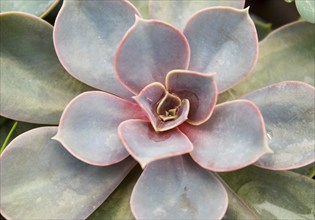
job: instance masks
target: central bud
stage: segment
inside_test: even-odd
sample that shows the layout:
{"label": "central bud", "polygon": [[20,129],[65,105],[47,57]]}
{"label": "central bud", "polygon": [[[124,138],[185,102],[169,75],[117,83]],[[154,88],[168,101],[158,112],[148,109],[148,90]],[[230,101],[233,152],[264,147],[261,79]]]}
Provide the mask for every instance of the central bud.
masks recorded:
{"label": "central bud", "polygon": [[144,87],[138,95],[133,97],[139,105],[145,112],[153,127],[156,132],[160,132],[169,130],[174,128],[178,126],[187,120],[190,108],[190,103],[188,99],[181,99],[181,97],[167,91],[162,83],[154,82]]}
{"label": "central bud", "polygon": [[167,92],[163,98],[160,101],[157,106],[157,108],[156,110],[159,117],[162,121],[167,121],[175,119],[178,117],[178,110],[181,105],[181,99],[177,96],[173,94],[171,94]]}

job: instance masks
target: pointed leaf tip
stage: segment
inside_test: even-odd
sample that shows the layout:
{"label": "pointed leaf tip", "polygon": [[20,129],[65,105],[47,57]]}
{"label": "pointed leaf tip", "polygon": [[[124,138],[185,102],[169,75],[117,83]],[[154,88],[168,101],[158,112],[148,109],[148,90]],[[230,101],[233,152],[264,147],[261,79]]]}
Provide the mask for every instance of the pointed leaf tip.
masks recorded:
{"label": "pointed leaf tip", "polygon": [[119,138],[117,130],[119,124],[123,121],[133,118],[143,118],[144,116],[142,110],[135,104],[104,92],[95,91],[81,94],[69,103],[62,115],[57,135],[55,137],[69,152],[79,159],[87,163],[98,166],[107,166],[125,159],[129,154],[125,149]]}
{"label": "pointed leaf tip", "polygon": [[65,1],[56,19],[53,36],[55,47],[59,60],[68,72],[76,78],[85,83],[91,86],[117,95],[125,98],[129,98],[133,95],[126,89],[122,85],[116,78],[113,62],[116,49],[127,30],[134,24],[135,16],[139,13],[135,7],[128,1],[71,1]]}
{"label": "pointed leaf tip", "polygon": [[[0,37],[0,64],[1,62],[0,79],[1,96],[0,103],[0,115],[9,118],[19,121],[42,124],[58,124],[62,112],[69,101],[77,95],[91,88],[76,80],[67,73],[60,63],[56,55],[51,37],[53,29],[49,23],[36,16],[20,12],[7,12],[0,14],[0,24],[1,28]],[[3,1],[1,1],[1,10],[3,5]]]}
{"label": "pointed leaf tip", "polygon": [[41,127],[29,131],[19,136],[10,143],[6,149],[1,155],[1,170],[0,174],[1,184],[1,214],[7,219],[86,219],[113,191],[135,165],[135,161],[130,157],[120,163],[111,166],[103,167],[91,166],[76,159],[70,154],[57,142],[50,139],[57,133],[57,127]]}
{"label": "pointed leaf tip", "polygon": [[166,87],[169,92],[178,95],[181,99],[185,99],[189,100],[190,104],[190,108],[187,122],[193,125],[199,125],[207,121],[210,117],[212,113],[215,106],[217,100],[218,90],[215,78],[216,73],[205,74],[187,70],[173,70],[167,74],[166,81]]}
{"label": "pointed leaf tip", "polygon": [[247,7],[242,10],[243,11],[249,16],[249,14],[250,6]]}
{"label": "pointed leaf tip", "polygon": [[147,20],[141,19],[141,23],[139,19],[127,32],[118,47],[115,57],[114,64],[118,78],[132,93],[136,94],[140,92],[143,88],[151,83],[156,82],[164,83],[166,74],[173,69],[187,69],[190,57],[190,49],[186,38],[179,30],[163,22],[156,20]]}
{"label": "pointed leaf tip", "polygon": [[[188,69],[204,73],[215,72],[217,73],[217,78],[218,88],[220,93],[235,85],[249,74],[256,64],[258,57],[258,39],[255,26],[245,9],[241,10],[233,8],[223,7],[215,7],[202,10],[191,17],[184,30],[184,35],[186,36],[190,46],[191,52],[191,57],[190,64]],[[238,55],[242,52],[242,56]]]}
{"label": "pointed leaf tip", "polygon": [[236,170],[254,163],[263,155],[271,152],[268,146],[264,122],[261,113],[255,104],[247,100],[236,100],[238,101],[227,102],[216,106],[210,119],[205,123],[199,126],[190,126],[187,124],[180,126],[180,130],[184,132],[192,142],[194,146],[194,150],[190,153],[192,157],[198,164],[206,169],[219,172],[223,172]]}
{"label": "pointed leaf tip", "polygon": [[172,129],[183,123],[187,120],[190,107],[190,103],[189,100],[185,99],[181,101],[180,105],[177,109],[176,116],[173,120],[162,120],[160,115],[157,112],[157,106],[163,103],[163,99],[164,99],[171,94],[166,91],[164,86],[160,83],[154,82],[143,88],[137,96],[134,96],[134,98],[138,104],[143,110],[146,114],[156,132],[165,131]]}
{"label": "pointed leaf tip", "polygon": [[163,132],[157,132],[154,130],[149,122],[141,120],[128,120],[121,123],[118,128],[119,135],[125,147],[130,154],[139,162],[143,169],[150,163],[156,160],[172,157],[188,153],[193,150],[193,145],[189,140],[179,129],[175,128],[171,130]]}
{"label": "pointed leaf tip", "polygon": [[255,165],[268,169],[277,170],[282,170],[298,168],[311,163],[315,161],[314,147],[315,141],[314,142],[315,107],[315,88],[308,84],[301,82],[288,81],[286,82],[277,83],[253,92],[247,95],[243,96],[243,98],[250,100],[258,106],[264,118],[269,145],[274,152],[275,153],[265,155],[258,160]]}
{"label": "pointed leaf tip", "polygon": [[191,16],[200,10],[211,7],[222,6],[227,6],[242,9],[245,3],[245,0],[207,0],[171,1],[167,1],[149,0],[149,10],[151,17],[165,21],[181,29],[182,29]]}
{"label": "pointed leaf tip", "polygon": [[193,220],[204,219],[220,219],[223,217],[228,205],[228,200],[226,192],[219,180],[211,173],[201,168],[188,156],[178,156],[160,161],[156,161],[148,165],[144,170],[133,190],[130,203],[132,211],[136,219],[189,219]]}

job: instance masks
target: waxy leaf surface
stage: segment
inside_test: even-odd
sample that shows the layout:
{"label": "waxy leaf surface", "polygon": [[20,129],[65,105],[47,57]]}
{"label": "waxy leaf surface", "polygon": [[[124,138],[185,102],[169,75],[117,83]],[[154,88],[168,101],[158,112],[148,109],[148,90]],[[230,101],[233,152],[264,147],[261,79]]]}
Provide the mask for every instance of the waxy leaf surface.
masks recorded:
{"label": "waxy leaf surface", "polygon": [[60,0],[29,0],[25,1],[13,0],[2,0],[0,4],[0,12],[18,11],[27,13],[32,14],[38,16],[44,17],[56,6],[59,1]]}
{"label": "waxy leaf surface", "polygon": [[313,0],[295,0],[295,3],[298,11],[303,18],[309,22],[314,23],[315,23],[315,1]]}
{"label": "waxy leaf surface", "polygon": [[141,14],[143,18],[148,19],[149,19],[149,14],[148,16],[149,11],[148,13],[149,7],[148,9],[149,1],[147,0],[129,0],[138,10]]}
{"label": "waxy leaf surface", "polygon": [[6,149],[1,156],[1,214],[8,219],[85,219],[106,199],[135,165],[134,159],[129,158],[118,164],[106,167],[98,167],[89,165],[78,160],[70,154],[56,141],[50,138],[57,133],[57,127],[42,127],[27,132],[16,138]]}
{"label": "waxy leaf surface", "polygon": [[53,47],[52,37],[52,26],[46,22],[39,18],[28,14],[16,12],[14,13],[8,12],[0,15],[1,35],[0,45],[1,49],[0,55],[1,69],[0,74],[1,78],[0,83],[1,96],[0,103],[1,107],[0,112],[2,116],[20,121],[24,121],[32,123],[49,124],[58,124],[62,112],[64,108],[71,99],[82,92],[91,89],[70,76],[63,68],[59,62]]}
{"label": "waxy leaf surface", "polygon": [[[223,219],[230,220],[230,219],[239,220],[246,220],[244,219],[253,220],[259,220],[259,218],[256,212],[247,205],[236,193],[236,192],[227,185],[224,180],[220,179],[222,184],[223,184],[225,189],[227,193],[229,202],[227,211],[224,216]],[[217,178],[221,178],[218,176],[217,174]]]}
{"label": "waxy leaf surface", "polygon": [[297,21],[282,27],[274,31],[258,44],[260,49],[259,54],[259,58],[256,66],[251,76],[230,90],[223,94],[220,100],[234,99],[247,93],[278,82],[290,80],[302,81],[312,85],[315,85],[314,77],[315,55],[315,42],[314,40],[315,36],[314,25],[304,21]]}
{"label": "waxy leaf surface", "polygon": [[257,108],[253,103],[246,100],[236,100],[238,101],[227,102],[216,107],[210,119],[204,124],[197,126],[191,126],[187,124],[183,124],[180,128],[188,137],[192,142],[194,146],[194,150],[190,153],[193,159],[200,165],[206,169],[221,172],[239,169],[255,162],[263,155],[271,152],[267,145],[267,143],[264,122],[261,114]]}
{"label": "waxy leaf surface", "polygon": [[61,62],[70,74],[89,85],[94,87],[117,95],[126,98],[130,98],[132,94],[122,86],[116,77],[113,66],[114,56],[118,45],[125,33],[132,25],[135,19],[135,14],[138,14],[137,10],[127,1],[79,1],[65,0],[62,8],[56,20],[54,32],[54,42],[58,56]]}
{"label": "waxy leaf surface", "polygon": [[189,42],[191,53],[191,58],[189,68],[189,70],[197,71],[203,73],[208,73],[215,72],[218,85],[219,92],[223,92],[237,83],[249,74],[249,73],[255,65],[258,57],[258,40],[255,26],[248,13],[248,9],[240,10],[232,8],[218,7],[206,9],[199,12],[190,18],[184,30],[184,34]]}
{"label": "waxy leaf surface", "polygon": [[187,122],[194,125],[198,125],[203,123],[209,119],[212,113],[216,103],[217,99],[217,87],[214,74],[208,75],[190,71],[175,70],[167,74],[166,80],[166,88],[170,93],[174,93],[182,99],[188,99],[190,104],[189,114]]}
{"label": "waxy leaf surface", "polygon": [[72,154],[79,159],[89,164],[103,166],[112,164],[121,161],[129,155],[120,140],[117,129],[119,124],[123,121],[134,118],[141,118],[143,114],[140,108],[135,104],[117,97],[104,92],[98,92],[87,92],[82,94],[69,103],[64,112],[61,118],[58,132],[54,139],[60,141],[65,148]]}
{"label": "waxy leaf surface", "polygon": [[292,169],[304,166],[315,161],[315,154],[314,150],[315,142],[315,91],[314,87],[302,82],[294,82],[283,82],[269,86],[242,97],[242,98],[250,100],[256,104],[262,113],[265,123],[269,145],[274,153],[262,156],[255,164],[268,169],[283,170]]}
{"label": "waxy leaf surface", "polygon": [[228,6],[237,8],[242,9],[245,3],[245,0],[192,0],[170,1],[163,1],[149,0],[149,11],[150,17],[162,20],[167,22],[181,29],[182,29],[188,20],[190,16],[191,16],[198,11],[205,8],[217,6]]}
{"label": "waxy leaf surface", "polygon": [[136,219],[198,219],[218,219],[222,218],[227,208],[228,202],[227,195],[219,180],[211,173],[201,168],[188,156],[183,157],[179,156],[159,161],[155,161],[147,166],[136,184],[131,197],[131,209]]}
{"label": "waxy leaf surface", "polygon": [[140,164],[143,168],[153,161],[176,156],[188,153],[193,150],[193,146],[189,139],[177,128],[168,131],[157,133],[149,122],[133,119],[135,120],[128,120],[121,123],[118,128],[121,139],[127,150]]}
{"label": "waxy leaf surface", "polygon": [[233,172],[219,174],[226,182],[246,203],[250,208],[255,210],[260,219],[314,219],[314,210],[315,193],[314,195],[315,182],[307,177],[288,171],[273,171],[262,169],[253,166]]}
{"label": "waxy leaf surface", "polygon": [[138,95],[133,97],[139,105],[144,111],[149,119],[153,127],[157,132],[161,131],[165,131],[176,127],[182,123],[187,120],[190,107],[190,104],[188,100],[183,100],[178,110],[178,117],[172,120],[166,121],[162,121],[159,117],[157,110],[158,103],[166,96],[168,92],[166,91],[164,86],[160,83],[151,83],[142,90]]}
{"label": "waxy leaf surface", "polygon": [[144,87],[151,83],[156,82],[164,83],[166,74],[173,69],[186,69],[188,65],[190,52],[188,43],[184,35],[181,34],[178,30],[171,26],[160,21],[150,20],[144,20],[138,17],[133,27],[129,29],[121,43],[116,54],[115,61],[115,67],[119,78],[126,87],[135,94],[139,93]]}
{"label": "waxy leaf surface", "polygon": [[123,181],[115,190],[106,200],[87,220],[98,220],[102,219],[111,220],[135,220],[131,212],[130,205],[130,199],[132,191],[136,182],[140,176],[142,170],[140,166],[136,166],[128,175]]}
{"label": "waxy leaf surface", "polygon": [[312,178],[315,179],[315,162],[308,165],[304,166],[303,167],[291,170],[290,171],[304,175],[310,177],[308,178]]}

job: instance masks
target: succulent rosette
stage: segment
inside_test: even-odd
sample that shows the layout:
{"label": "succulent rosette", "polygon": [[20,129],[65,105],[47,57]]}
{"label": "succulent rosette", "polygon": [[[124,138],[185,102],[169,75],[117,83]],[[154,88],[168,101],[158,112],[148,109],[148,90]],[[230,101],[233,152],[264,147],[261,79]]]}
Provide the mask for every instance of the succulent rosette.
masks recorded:
{"label": "succulent rosette", "polygon": [[[2,214],[8,218],[86,218],[110,195],[138,161],[144,171],[135,185],[130,201],[132,213],[136,219],[222,219],[228,207],[228,195],[220,179],[214,172],[224,172],[237,170],[252,164],[271,170],[281,170],[297,168],[314,162],[314,140],[311,133],[296,132],[300,127],[307,126],[314,121],[314,88],[306,83],[289,81],[272,85],[244,96],[240,99],[218,104],[218,95],[232,87],[245,78],[256,65],[258,54],[258,41],[255,26],[248,14],[248,9],[240,9],[224,6],[205,8],[192,15],[183,27],[182,20],[174,23],[178,28],[159,20],[145,20],[131,3],[124,1],[64,1],[53,30],[53,42],[58,57],[64,69],[77,79],[102,91],[88,91],[77,96],[65,107],[58,127],[43,127],[29,131],[15,139],[1,156],[1,163],[6,171],[1,172]],[[38,19],[28,14],[2,14],[2,20],[16,17],[15,22],[24,19],[39,23]],[[152,18],[164,13],[159,2],[151,1]],[[8,108],[3,108],[0,115],[15,118]],[[245,2],[235,1],[228,6],[243,8]],[[27,114],[22,113],[17,119],[27,120]],[[12,182],[12,175],[21,179]],[[37,185],[37,178],[46,179]],[[28,158],[10,165],[14,160]],[[51,212],[47,205],[56,206]],[[36,213],[33,208],[29,212],[29,207],[37,207]],[[60,212],[64,206],[68,209]],[[13,200],[20,196],[19,201]],[[75,200],[75,206],[70,204]]]}

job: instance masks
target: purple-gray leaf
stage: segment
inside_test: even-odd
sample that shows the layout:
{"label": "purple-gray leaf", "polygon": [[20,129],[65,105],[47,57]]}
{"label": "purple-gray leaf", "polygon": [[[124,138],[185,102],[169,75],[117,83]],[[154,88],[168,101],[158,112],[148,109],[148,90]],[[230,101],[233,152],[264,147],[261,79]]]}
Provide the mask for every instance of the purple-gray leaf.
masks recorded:
{"label": "purple-gray leaf", "polygon": [[140,164],[144,168],[145,166],[153,161],[176,156],[188,153],[193,150],[193,146],[189,139],[177,128],[168,131],[157,133],[149,122],[141,120],[134,119],[122,122],[119,126],[119,134],[127,150]]}
{"label": "purple-gray leaf", "polygon": [[190,50],[187,40],[183,34],[173,27],[167,24],[157,20],[145,20],[137,17],[135,24],[128,31],[122,41],[117,51],[115,59],[115,67],[119,78],[126,87],[135,94],[139,93],[144,87],[151,83],[156,82],[164,83],[166,74],[173,69],[187,69],[189,61]]}
{"label": "purple-gray leaf", "polygon": [[191,71],[179,70],[173,70],[167,74],[166,81],[166,88],[170,93],[174,93],[182,99],[188,99],[190,104],[189,114],[187,122],[194,125],[199,125],[203,123],[209,119],[212,113],[216,103],[217,99],[217,95],[218,91],[215,79],[215,74],[204,74]]}
{"label": "purple-gray leaf", "polygon": [[188,20],[190,16],[191,16],[198,11],[205,8],[217,6],[228,6],[237,8],[242,9],[245,3],[245,0],[187,0],[173,1],[169,1],[149,0],[149,13],[151,18],[159,19],[167,22],[181,29],[182,29]]}
{"label": "purple-gray leaf", "polygon": [[258,57],[258,40],[255,26],[248,13],[248,9],[240,10],[234,8],[222,7],[214,7],[212,8],[204,9],[190,18],[184,30],[184,34],[189,42],[191,50],[191,58],[189,68],[189,70],[197,71],[203,73],[217,72],[216,80],[217,80],[219,92],[222,92],[236,84],[241,80],[248,75],[255,65]]}
{"label": "purple-gray leaf", "polygon": [[121,85],[116,76],[113,66],[115,52],[120,41],[127,30],[131,27],[135,20],[135,14],[139,15],[136,9],[127,1],[118,0],[116,1],[83,1],[65,0],[56,20],[54,30],[54,42],[58,57],[63,65],[73,76],[89,85],[102,90],[115,94],[124,98],[131,98],[132,94]]}
{"label": "purple-gray leaf", "polygon": [[92,88],[76,80],[68,74],[59,62],[53,47],[52,35],[53,27],[44,20],[29,14],[17,12],[0,13],[1,38],[0,45],[0,61],[1,65],[0,76],[0,87],[1,93],[0,106],[0,115],[11,119],[33,123],[46,124],[58,124],[62,112],[69,101],[77,95]]}
{"label": "purple-gray leaf", "polygon": [[85,162],[93,165],[104,166],[119,162],[129,155],[120,140],[117,129],[119,124],[123,121],[130,119],[143,117],[143,111],[135,104],[107,93],[98,91],[93,92],[87,92],[80,95],[71,101],[66,108],[61,118],[58,132],[54,139],[58,140],[69,152],[79,159]]}
{"label": "purple-gray leaf", "polygon": [[57,133],[57,127],[42,127],[27,132],[19,136],[11,142],[1,156],[1,214],[8,219],[85,219],[106,199],[135,165],[135,161],[129,158],[118,164],[106,167],[98,167],[89,165],[78,160],[70,154],[56,141],[50,138]]}
{"label": "purple-gray leaf", "polygon": [[161,104],[164,98],[170,95],[165,89],[165,87],[160,83],[152,83],[145,87],[144,87],[138,95],[133,97],[139,105],[145,112],[151,123],[153,127],[157,132],[169,130],[176,127],[184,122],[188,119],[188,115],[190,107],[190,103],[187,99],[181,100],[180,106],[176,109],[172,109],[176,111],[175,116],[172,120],[165,120],[165,121],[160,118],[162,116],[158,114],[158,109],[161,110]]}
{"label": "purple-gray leaf", "polygon": [[228,203],[227,195],[225,190],[218,179],[211,173],[201,168],[187,155],[167,159],[160,161],[156,161],[148,165],[137,182],[131,197],[131,208],[136,219],[190,219],[221,219],[226,211]]}
{"label": "purple-gray leaf", "polygon": [[204,168],[214,171],[221,172],[236,170],[249,165],[255,162],[263,155],[271,152],[267,144],[267,140],[263,118],[257,107],[251,102],[247,100],[237,100],[217,105],[211,118],[205,123],[199,126],[191,126],[187,124],[183,124],[180,128],[188,137],[192,142],[194,146],[194,150],[190,153],[195,161]]}
{"label": "purple-gray leaf", "polygon": [[315,96],[315,91],[313,86],[302,82],[286,81],[269,86],[242,97],[248,99],[255,103],[259,108],[263,116],[265,122],[269,145],[274,152],[274,154],[265,155],[258,160],[255,165],[268,169],[277,170],[284,170],[302,167],[315,161],[314,144],[315,146]]}

